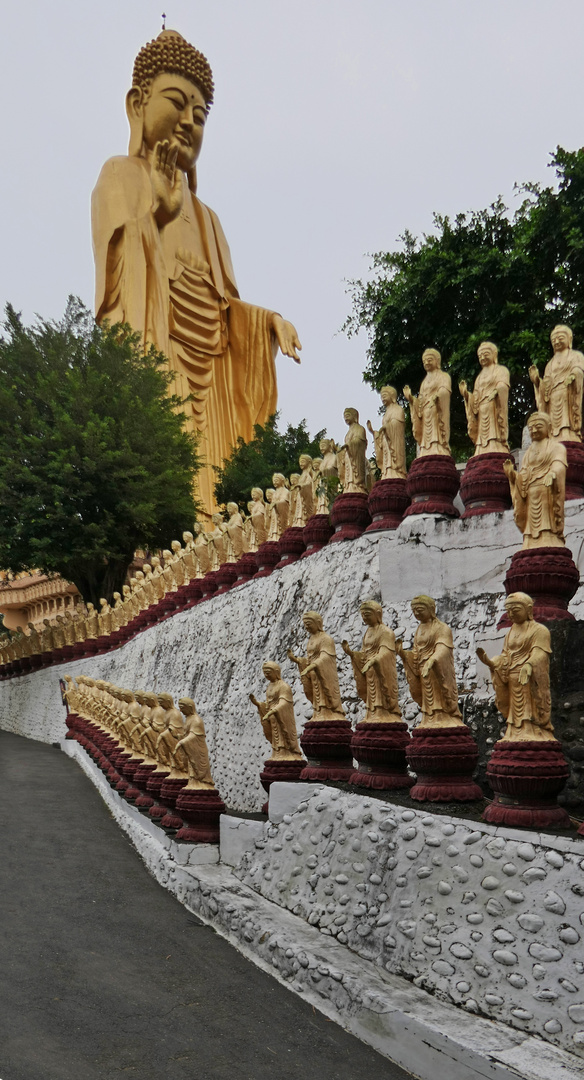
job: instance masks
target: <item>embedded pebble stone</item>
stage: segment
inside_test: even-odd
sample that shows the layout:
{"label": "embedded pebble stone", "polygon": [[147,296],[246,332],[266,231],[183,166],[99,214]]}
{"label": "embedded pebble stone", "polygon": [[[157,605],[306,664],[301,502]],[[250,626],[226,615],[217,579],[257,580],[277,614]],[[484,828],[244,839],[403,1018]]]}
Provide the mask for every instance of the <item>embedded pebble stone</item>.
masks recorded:
{"label": "embedded pebble stone", "polygon": [[306,864],[309,868],[314,869],[318,865],[318,861],[317,856],[313,855],[306,858]]}
{"label": "embedded pebble stone", "polygon": [[413,861],[417,858],[419,853],[415,850],[411,849],[405,852],[407,858],[411,861]]}
{"label": "embedded pebble stone", "polygon": [[564,901],[555,891],[551,890],[546,893],[543,901],[543,905],[546,910],[561,915],[565,913],[566,905]]}
{"label": "embedded pebble stone", "polygon": [[466,883],[469,879],[469,874],[463,867],[458,865],[454,865],[451,869],[452,874],[456,877],[458,881],[462,883]]}
{"label": "embedded pebble stone", "polygon": [[517,848],[517,856],[523,860],[531,862],[535,859],[536,855],[533,845],[529,843],[520,843]]}
{"label": "embedded pebble stone", "polygon": [[518,916],[517,915],[517,920],[522,929],[530,933],[535,933],[541,929],[544,924],[544,920],[539,915],[532,913],[524,913]]}
{"label": "embedded pebble stone", "polygon": [[474,831],[466,835],[463,840],[463,844],[467,846],[472,845],[478,841],[482,838],[482,834],[478,831]]}
{"label": "embedded pebble stone", "polygon": [[464,905],[465,904],[472,903],[476,898],[476,893],[470,890],[465,892],[460,902]]}
{"label": "embedded pebble stone", "polygon": [[482,879],[481,884],[482,888],[488,891],[493,891],[500,887],[500,882],[498,878],[492,875],[488,875]]}
{"label": "embedded pebble stone", "polygon": [[446,961],[441,959],[442,960],[437,960],[432,963],[432,970],[437,974],[444,976],[449,976],[453,975],[455,971],[455,967]]}
{"label": "embedded pebble stone", "polygon": [[403,821],[408,822],[414,820],[416,817],[416,813],[411,810],[404,810],[401,815]]}
{"label": "embedded pebble stone", "polygon": [[459,854],[459,848],[454,845],[449,845],[446,849],[446,853],[449,857],[453,857]]}
{"label": "embedded pebble stone", "polygon": [[482,978],[485,978],[489,976],[489,969],[483,965],[478,964],[473,967],[477,975]]}
{"label": "embedded pebble stone", "polygon": [[475,912],[467,914],[466,918],[468,922],[474,925],[481,924],[484,920],[484,915],[480,912]]}
{"label": "embedded pebble stone", "polygon": [[561,869],[564,864],[564,858],[559,852],[552,850],[545,853],[545,860],[553,867],[557,869]]}
{"label": "embedded pebble stone", "polygon": [[573,1040],[576,1045],[584,1045],[584,1031],[578,1031],[573,1036]]}
{"label": "embedded pebble stone", "polygon": [[506,844],[505,840],[501,837],[497,837],[487,843],[486,848],[494,859],[498,859],[502,857]]}
{"label": "embedded pebble stone", "polygon": [[372,884],[376,885],[381,884],[382,880],[382,879],[378,874],[374,873],[370,875],[369,880]]}
{"label": "embedded pebble stone", "polygon": [[458,942],[454,942],[449,946],[449,950],[453,956],[454,956],[458,959],[470,959],[473,954],[472,950],[462,943]]}
{"label": "embedded pebble stone", "polygon": [[575,1023],[580,1023],[584,1022],[584,1004],[575,1004],[568,1007],[568,1014],[571,1020]]}
{"label": "embedded pebble stone", "polygon": [[547,875],[546,871],[540,867],[531,867],[522,873],[522,878],[528,883],[532,883],[532,882],[545,879]]}
{"label": "embedded pebble stone", "polygon": [[494,1006],[498,1006],[504,1004],[504,999],[500,996],[493,993],[485,993],[485,1000],[489,1005]]}
{"label": "embedded pebble stone", "polygon": [[393,935],[389,935],[384,938],[384,943],[387,947],[391,949],[395,948],[397,943],[395,938]]}
{"label": "embedded pebble stone", "polygon": [[391,831],[397,828],[397,824],[396,820],[392,817],[385,817],[380,823],[378,828],[382,831]]}
{"label": "embedded pebble stone", "polygon": [[514,973],[507,976],[508,980],[513,987],[517,989],[523,989],[526,985],[526,979],[522,975]]}
{"label": "embedded pebble stone", "polygon": [[409,938],[413,938],[415,936],[416,928],[416,922],[411,920],[405,920],[397,922],[397,927],[403,935]]}
{"label": "embedded pebble stone", "polygon": [[421,819],[422,824],[427,827],[432,826],[434,823],[434,819],[432,816],[426,815],[425,817]]}
{"label": "embedded pebble stone", "polygon": [[521,1007],[516,1007],[511,1010],[512,1015],[521,1020],[526,1021],[533,1019],[533,1013]]}
{"label": "embedded pebble stone", "polygon": [[371,831],[367,833],[367,836],[372,843],[377,843],[379,840],[379,836],[377,832]]}
{"label": "embedded pebble stone", "polygon": [[559,1034],[562,1030],[562,1025],[557,1019],[553,1019],[548,1021],[544,1024],[544,1030],[550,1034]]}
{"label": "embedded pebble stone", "polygon": [[546,975],[547,970],[542,964],[537,963],[533,965],[532,973],[533,977],[536,981],[540,981],[544,979]]}
{"label": "embedded pebble stone", "polygon": [[353,851],[357,852],[361,850],[362,845],[360,840],[358,839],[354,839],[351,844],[351,847]]}
{"label": "embedded pebble stone", "polygon": [[336,875],[335,879],[338,884],[344,884],[348,883],[348,879],[347,875],[343,874],[339,874],[337,875]]}
{"label": "embedded pebble stone", "polygon": [[539,942],[532,942],[529,946],[528,953],[535,959],[543,963],[550,963],[559,960],[563,955],[560,949],[552,946],[547,946]]}
{"label": "embedded pebble stone", "polygon": [[425,840],[426,845],[433,847],[440,847],[442,843],[441,838],[433,836],[428,836]]}
{"label": "embedded pebble stone", "polygon": [[505,890],[504,895],[507,900],[511,903],[516,904],[522,903],[525,899],[525,895],[521,892],[516,890]]}
{"label": "embedded pebble stone", "polygon": [[507,944],[516,941],[516,936],[508,931],[502,928],[497,929],[493,932],[493,936],[497,942],[503,944]]}
{"label": "embedded pebble stone", "polygon": [[480,868],[483,866],[484,862],[483,858],[479,855],[475,854],[472,854],[469,859],[471,865],[476,868]]}
{"label": "embedded pebble stone", "polygon": [[436,949],[440,949],[441,945],[440,940],[436,938],[429,935],[423,935],[422,940],[429,948]]}
{"label": "embedded pebble stone", "polygon": [[417,828],[413,826],[404,830],[403,834],[403,838],[407,841],[415,838],[417,834]]}
{"label": "embedded pebble stone", "polygon": [[445,836],[450,836],[454,834],[455,830],[455,826],[451,823],[447,823],[442,826],[442,831]]}
{"label": "embedded pebble stone", "polygon": [[472,941],[476,942],[482,940],[483,936],[483,934],[477,931],[473,931],[470,935]]}
{"label": "embedded pebble stone", "polygon": [[567,993],[574,993],[578,992],[578,987],[568,980],[564,978],[559,979],[559,983]]}
{"label": "embedded pebble stone", "polygon": [[512,966],[519,962],[516,954],[510,950],[504,949],[497,949],[493,951],[493,959],[498,963],[505,966]]}
{"label": "embedded pebble stone", "polygon": [[432,868],[425,866],[419,868],[416,872],[418,878],[423,879],[428,878],[433,872]]}
{"label": "embedded pebble stone", "polygon": [[405,887],[407,884],[407,878],[403,876],[402,876],[395,878],[395,883],[397,887]]}
{"label": "embedded pebble stone", "polygon": [[449,882],[444,881],[440,881],[437,887],[437,891],[442,895],[449,895],[452,891],[452,887]]}
{"label": "embedded pebble stone", "polygon": [[507,862],[502,867],[502,872],[508,876],[512,876],[516,875],[518,871],[516,867],[513,863]]}
{"label": "embedded pebble stone", "polygon": [[580,936],[576,930],[572,927],[568,926],[559,931],[559,936],[561,941],[567,944],[576,944],[580,940]]}
{"label": "embedded pebble stone", "polygon": [[552,1002],[558,1000],[559,994],[555,990],[548,988],[541,988],[534,994],[534,998],[541,1001]]}
{"label": "embedded pebble stone", "polygon": [[465,981],[461,981],[456,984],[456,989],[461,993],[468,993],[471,988],[469,983]]}

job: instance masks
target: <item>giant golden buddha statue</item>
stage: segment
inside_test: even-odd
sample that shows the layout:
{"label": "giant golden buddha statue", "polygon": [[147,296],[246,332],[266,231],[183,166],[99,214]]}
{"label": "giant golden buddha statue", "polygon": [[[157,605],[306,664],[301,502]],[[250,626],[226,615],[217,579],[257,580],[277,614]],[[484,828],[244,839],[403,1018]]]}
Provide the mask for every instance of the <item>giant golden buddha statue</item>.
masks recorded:
{"label": "giant golden buddha statue", "polygon": [[132,85],[125,100],[131,135],[128,155],[110,158],[103,167],[92,197],[92,225],[96,270],[96,320],[128,323],[167,356],[175,382],[170,391],[192,399],[185,404],[189,428],[201,434],[200,450],[205,463],[198,477],[199,494],[209,514],[213,508],[214,465],[221,465],[240,435],[249,442],[255,423],[264,423],[276,409],[277,393],[274,359],[278,349],[298,362],[300,345],[294,326],[276,313],[240,301],[227,243],[217,216],[197,198],[196,164],[213,95],[213,75],[205,57],[173,30],[166,30],[140,50],[134,65]]}

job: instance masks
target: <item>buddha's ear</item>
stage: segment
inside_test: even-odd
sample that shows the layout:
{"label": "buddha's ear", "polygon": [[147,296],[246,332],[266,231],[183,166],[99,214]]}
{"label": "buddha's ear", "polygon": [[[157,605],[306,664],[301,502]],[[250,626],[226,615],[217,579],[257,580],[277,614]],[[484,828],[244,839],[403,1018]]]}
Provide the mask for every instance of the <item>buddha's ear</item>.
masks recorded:
{"label": "buddha's ear", "polygon": [[141,156],[143,140],[143,118],[144,96],[140,87],[132,87],[126,95],[126,111],[130,127],[130,137],[128,151],[129,156]]}

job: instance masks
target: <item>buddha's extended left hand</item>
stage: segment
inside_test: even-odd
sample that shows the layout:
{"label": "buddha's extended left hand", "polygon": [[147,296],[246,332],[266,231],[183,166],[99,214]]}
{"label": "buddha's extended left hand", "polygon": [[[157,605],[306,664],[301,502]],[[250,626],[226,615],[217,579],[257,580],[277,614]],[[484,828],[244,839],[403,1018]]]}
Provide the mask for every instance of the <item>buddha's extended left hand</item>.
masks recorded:
{"label": "buddha's extended left hand", "polygon": [[282,353],[294,359],[296,363],[301,363],[301,359],[296,350],[302,349],[296,330],[293,324],[285,320],[278,314],[272,315],[272,329],[276,337],[280,349]]}

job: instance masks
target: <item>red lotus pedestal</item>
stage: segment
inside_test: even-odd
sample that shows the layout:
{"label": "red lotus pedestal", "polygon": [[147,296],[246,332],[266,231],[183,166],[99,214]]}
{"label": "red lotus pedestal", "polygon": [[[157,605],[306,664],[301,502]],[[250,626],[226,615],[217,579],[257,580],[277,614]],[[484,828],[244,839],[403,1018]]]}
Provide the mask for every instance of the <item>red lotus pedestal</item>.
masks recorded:
{"label": "red lotus pedestal", "polygon": [[164,816],[166,809],[159,806],[160,794],[163,782],[169,776],[169,770],[154,771],[146,783],[146,793],[152,797],[153,802],[148,811],[149,817],[158,818]]}
{"label": "red lotus pedestal", "polygon": [[276,566],[278,569],[297,561],[301,556],[305,549],[304,536],[304,528],[296,526],[287,528],[282,535],[279,542],[280,548],[280,559]]}
{"label": "red lotus pedestal", "polygon": [[557,804],[557,798],[569,776],[569,769],[560,743],[554,740],[514,741],[501,740],[496,743],[487,766],[487,777],[494,793],[494,801],[487,807],[482,816],[484,821],[495,824],[533,829],[546,828],[570,828],[570,819],[566,811]]}
{"label": "red lotus pedestal", "polygon": [[198,604],[201,599],[203,594],[202,585],[202,579],[194,578],[184,587],[184,611]]}
{"label": "red lotus pedestal", "polygon": [[300,739],[300,744],[307,758],[307,763],[300,775],[300,780],[318,780],[349,781],[354,770],[351,749],[352,728],[349,720],[313,720],[307,722]]}
{"label": "red lotus pedestal", "polygon": [[176,804],[177,813],[184,819],[185,823],[176,835],[176,840],[194,843],[219,843],[219,819],[221,814],[225,812],[225,805],[216,789],[191,789],[187,787],[180,792]]}
{"label": "red lotus pedestal", "polygon": [[30,660],[31,668],[33,671],[39,669],[42,665],[42,654],[38,653],[40,654],[35,654],[31,655]]}
{"label": "red lotus pedestal", "polygon": [[359,786],[376,790],[408,788],[414,784],[414,778],[407,772],[406,751],[411,739],[406,723],[392,722],[369,722],[363,721],[356,725],[351,742],[351,754],[358,763],[358,769],[352,772],[350,783]]}
{"label": "red lotus pedestal", "polygon": [[280,544],[276,541],[266,541],[259,546],[258,550],[255,554],[256,564],[258,569],[254,577],[259,578],[270,575],[272,573],[280,559]]}
{"label": "red lotus pedestal", "polygon": [[484,798],[482,790],[473,780],[472,776],[478,760],[478,748],[467,726],[458,725],[451,727],[418,727],[413,730],[411,741],[406,751],[406,758],[409,766],[418,776],[410,792],[412,799],[432,802],[473,801]]}
{"label": "red lotus pedestal", "polygon": [[[277,760],[269,759],[264,762],[263,770],[260,774],[260,781],[264,789],[269,797],[269,790],[272,783],[277,782],[295,782],[300,780],[301,773],[308,763],[303,759],[289,760]],[[268,813],[268,800],[262,805],[262,813]]]}
{"label": "red lotus pedestal", "polygon": [[215,572],[218,589],[215,595],[220,595],[225,593],[230,590],[237,580],[237,571],[235,563],[225,563]]}
{"label": "red lotus pedestal", "polygon": [[309,518],[306,525],[303,530],[303,541],[306,549],[301,557],[303,559],[327,545],[334,531],[328,514],[317,514]]}
{"label": "red lotus pedestal", "polygon": [[139,796],[135,798],[134,805],[141,810],[145,810],[154,805],[154,798],[152,794],[148,793],[147,786],[149,780],[158,766],[154,763],[143,763],[138,769],[134,775],[134,785],[138,788],[140,792]]}
{"label": "red lotus pedestal", "polygon": [[[574,620],[574,616],[568,610],[568,605],[578,589],[579,581],[579,572],[573,561],[571,551],[565,547],[540,547],[542,548],[522,549],[513,555],[505,577],[505,590],[507,595],[520,591],[528,594],[534,601],[534,617],[535,621]],[[497,625],[503,627],[512,625],[506,611]]]}
{"label": "red lotus pedestal", "polygon": [[334,535],[330,538],[329,543],[355,539],[363,533],[371,521],[368,506],[368,496],[363,493],[348,493],[338,495],[333,504],[331,512],[331,522],[335,530]]}
{"label": "red lotus pedestal", "polygon": [[160,806],[166,808],[166,812],[162,817],[159,823],[163,828],[170,829],[180,829],[183,824],[182,817],[178,815],[175,809],[177,800],[181,791],[186,785],[188,781],[188,777],[168,777],[162,784],[160,795]]}
{"label": "red lotus pedestal", "polygon": [[568,464],[566,478],[566,500],[580,498],[584,498],[584,444],[580,442],[570,441],[563,443],[567,452],[567,462]]}
{"label": "red lotus pedestal", "polygon": [[509,483],[503,467],[505,461],[511,456],[506,453],[486,453],[471,457],[467,463],[461,480],[460,494],[465,507],[463,519],[495,512],[502,512],[511,508],[512,504]]}
{"label": "red lotus pedestal", "polygon": [[447,515],[453,517],[460,517],[459,512],[452,502],[459,490],[460,482],[459,474],[453,458],[448,455],[428,455],[415,459],[410,468],[407,479],[407,492],[411,499],[411,505],[405,510],[404,517],[422,513]]}
{"label": "red lotus pedestal", "polygon": [[241,556],[236,565],[237,575],[236,586],[251,579],[257,571],[257,565],[254,552],[247,552]]}
{"label": "red lotus pedestal", "polygon": [[201,580],[202,596],[203,600],[211,598],[216,592],[218,588],[218,584],[216,578],[216,571],[208,571]]}
{"label": "red lotus pedestal", "polygon": [[395,478],[377,481],[373,486],[368,498],[368,508],[372,521],[365,531],[369,533],[383,530],[394,529],[400,524],[410,501],[406,488],[406,479]]}

